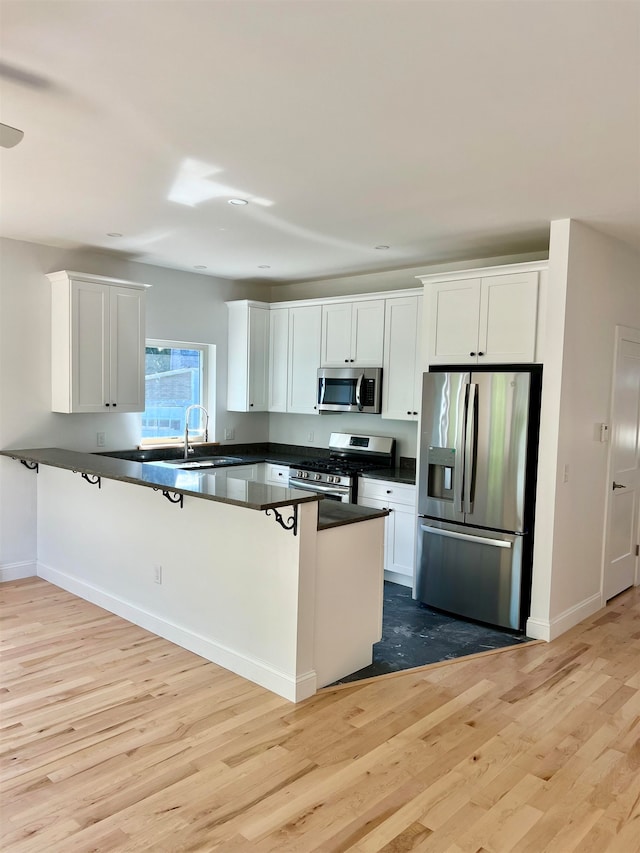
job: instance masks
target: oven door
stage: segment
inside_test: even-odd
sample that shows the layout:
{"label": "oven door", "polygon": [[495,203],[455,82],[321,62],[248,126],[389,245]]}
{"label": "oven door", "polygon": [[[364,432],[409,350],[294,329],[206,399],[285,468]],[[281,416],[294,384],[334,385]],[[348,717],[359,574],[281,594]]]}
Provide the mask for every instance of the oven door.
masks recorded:
{"label": "oven door", "polygon": [[334,485],[316,484],[311,482],[290,477],[289,480],[289,487],[318,493],[323,495],[324,498],[331,500],[347,503],[351,503],[351,488],[347,485]]}

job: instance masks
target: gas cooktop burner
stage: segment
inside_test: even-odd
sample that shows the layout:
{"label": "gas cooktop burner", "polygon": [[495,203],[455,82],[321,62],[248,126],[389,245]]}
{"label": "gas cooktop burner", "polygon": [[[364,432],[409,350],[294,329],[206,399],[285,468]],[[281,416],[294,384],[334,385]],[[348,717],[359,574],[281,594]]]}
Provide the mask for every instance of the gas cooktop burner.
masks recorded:
{"label": "gas cooktop burner", "polygon": [[370,470],[381,465],[380,461],[372,462],[360,460],[355,461],[351,461],[339,458],[328,457],[324,458],[307,460],[298,463],[292,467],[302,470],[309,471],[317,471],[335,474],[339,474],[351,476],[365,470]]}

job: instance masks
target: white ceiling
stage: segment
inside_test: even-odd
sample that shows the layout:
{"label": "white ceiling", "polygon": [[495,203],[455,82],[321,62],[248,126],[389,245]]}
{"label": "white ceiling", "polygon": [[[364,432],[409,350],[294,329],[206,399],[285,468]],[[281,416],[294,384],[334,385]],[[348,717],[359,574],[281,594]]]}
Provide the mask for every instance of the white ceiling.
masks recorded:
{"label": "white ceiling", "polygon": [[[196,0],[42,0],[1,0],[0,5],[0,121],[25,130],[20,145],[0,152],[1,235],[58,246],[100,248],[148,263],[190,270],[202,264],[210,274],[236,279],[292,281],[545,249],[550,220],[573,217],[640,248],[640,2],[521,0]],[[250,199],[244,208],[227,204],[231,195]]]}

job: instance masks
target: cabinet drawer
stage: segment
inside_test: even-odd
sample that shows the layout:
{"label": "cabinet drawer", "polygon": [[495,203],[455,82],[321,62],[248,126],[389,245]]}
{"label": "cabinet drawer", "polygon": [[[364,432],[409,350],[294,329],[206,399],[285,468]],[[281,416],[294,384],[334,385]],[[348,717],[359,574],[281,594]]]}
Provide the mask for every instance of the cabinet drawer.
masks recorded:
{"label": "cabinet drawer", "polygon": [[289,466],[286,466],[273,463],[266,463],[266,479],[268,483],[270,483],[284,486],[288,486],[289,474]]}
{"label": "cabinet drawer", "polygon": [[414,507],[416,503],[416,489],[415,485],[397,483],[389,481],[368,479],[360,476],[359,483],[359,496],[363,498],[371,498],[384,501],[386,503],[402,504]]}

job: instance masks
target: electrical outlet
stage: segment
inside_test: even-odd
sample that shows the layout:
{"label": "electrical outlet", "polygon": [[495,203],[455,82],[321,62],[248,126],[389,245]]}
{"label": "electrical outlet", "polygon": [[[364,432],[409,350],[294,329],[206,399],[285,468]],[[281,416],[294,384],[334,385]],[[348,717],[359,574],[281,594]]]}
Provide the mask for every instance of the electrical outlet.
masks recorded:
{"label": "electrical outlet", "polygon": [[225,440],[231,440],[235,439],[235,429],[233,428],[225,428],[224,433]]}
{"label": "electrical outlet", "polygon": [[99,447],[104,447],[105,445],[105,438],[106,440],[105,432],[97,432],[96,437],[96,445]]}
{"label": "electrical outlet", "polygon": [[158,584],[162,584],[162,565],[154,565],[154,582]]}
{"label": "electrical outlet", "polygon": [[313,431],[309,431],[308,436],[308,440],[309,442],[313,442],[314,440],[314,433]]}

